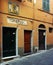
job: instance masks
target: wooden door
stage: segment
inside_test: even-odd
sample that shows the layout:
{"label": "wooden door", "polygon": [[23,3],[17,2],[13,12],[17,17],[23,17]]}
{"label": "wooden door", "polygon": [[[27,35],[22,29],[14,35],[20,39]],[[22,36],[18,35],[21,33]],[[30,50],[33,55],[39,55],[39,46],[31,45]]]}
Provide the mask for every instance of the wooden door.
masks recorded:
{"label": "wooden door", "polygon": [[27,53],[31,52],[31,31],[26,31],[25,29],[24,34],[24,52]]}
{"label": "wooden door", "polygon": [[39,30],[39,50],[45,50],[45,30]]}
{"label": "wooden door", "polygon": [[2,44],[1,40],[2,30],[2,25],[0,21],[0,58],[1,56],[1,42]]}
{"label": "wooden door", "polygon": [[3,57],[14,56],[16,55],[16,28],[11,28],[3,27]]}

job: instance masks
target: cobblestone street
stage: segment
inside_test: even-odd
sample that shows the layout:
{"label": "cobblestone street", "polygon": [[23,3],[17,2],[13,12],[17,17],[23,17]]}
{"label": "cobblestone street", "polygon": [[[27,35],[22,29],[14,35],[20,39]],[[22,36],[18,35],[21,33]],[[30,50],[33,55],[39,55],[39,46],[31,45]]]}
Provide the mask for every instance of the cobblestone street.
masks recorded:
{"label": "cobblestone street", "polygon": [[5,63],[5,62],[1,64],[4,65],[8,64],[11,65],[53,65],[53,49],[51,49],[51,50],[38,53],[26,56],[21,58],[17,58],[11,61],[9,61]]}
{"label": "cobblestone street", "polygon": [[53,0],[0,0],[0,65],[53,65],[53,5],[52,7],[53,3]]}

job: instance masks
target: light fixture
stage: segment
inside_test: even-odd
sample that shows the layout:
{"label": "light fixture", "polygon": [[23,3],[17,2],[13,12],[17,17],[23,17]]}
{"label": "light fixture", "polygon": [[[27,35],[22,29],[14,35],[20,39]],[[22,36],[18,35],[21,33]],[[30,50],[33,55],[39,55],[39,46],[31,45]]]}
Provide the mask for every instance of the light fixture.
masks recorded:
{"label": "light fixture", "polygon": [[36,0],[32,0],[34,1],[34,4],[36,4]]}

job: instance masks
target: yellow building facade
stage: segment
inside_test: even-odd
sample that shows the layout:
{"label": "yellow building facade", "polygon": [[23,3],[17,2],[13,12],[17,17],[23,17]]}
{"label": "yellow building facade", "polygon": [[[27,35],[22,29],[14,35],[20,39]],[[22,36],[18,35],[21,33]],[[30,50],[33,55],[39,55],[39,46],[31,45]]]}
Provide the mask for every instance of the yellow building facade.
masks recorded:
{"label": "yellow building facade", "polygon": [[50,9],[49,12],[43,10],[42,3],[43,5],[43,0],[36,0],[36,2],[35,4],[33,0],[0,0],[0,51],[1,49],[0,54],[1,58],[4,59],[8,58],[17,57],[18,55],[22,55],[29,54],[36,52],[36,50],[45,50],[49,49],[53,47],[53,10],[52,6],[53,2],[52,0],[49,1],[49,5]]}

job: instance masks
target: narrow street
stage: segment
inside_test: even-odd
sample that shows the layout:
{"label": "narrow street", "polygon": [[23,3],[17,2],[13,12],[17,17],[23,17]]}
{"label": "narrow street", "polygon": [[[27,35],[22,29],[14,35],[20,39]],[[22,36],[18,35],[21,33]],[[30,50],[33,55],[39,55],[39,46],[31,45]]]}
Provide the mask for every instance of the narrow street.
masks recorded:
{"label": "narrow street", "polygon": [[5,62],[1,64],[4,65],[53,65],[53,49],[46,51],[34,54],[26,56],[21,58],[17,58],[11,61]]}
{"label": "narrow street", "polygon": [[53,0],[0,0],[0,65],[53,65],[53,5],[52,7],[53,3]]}

